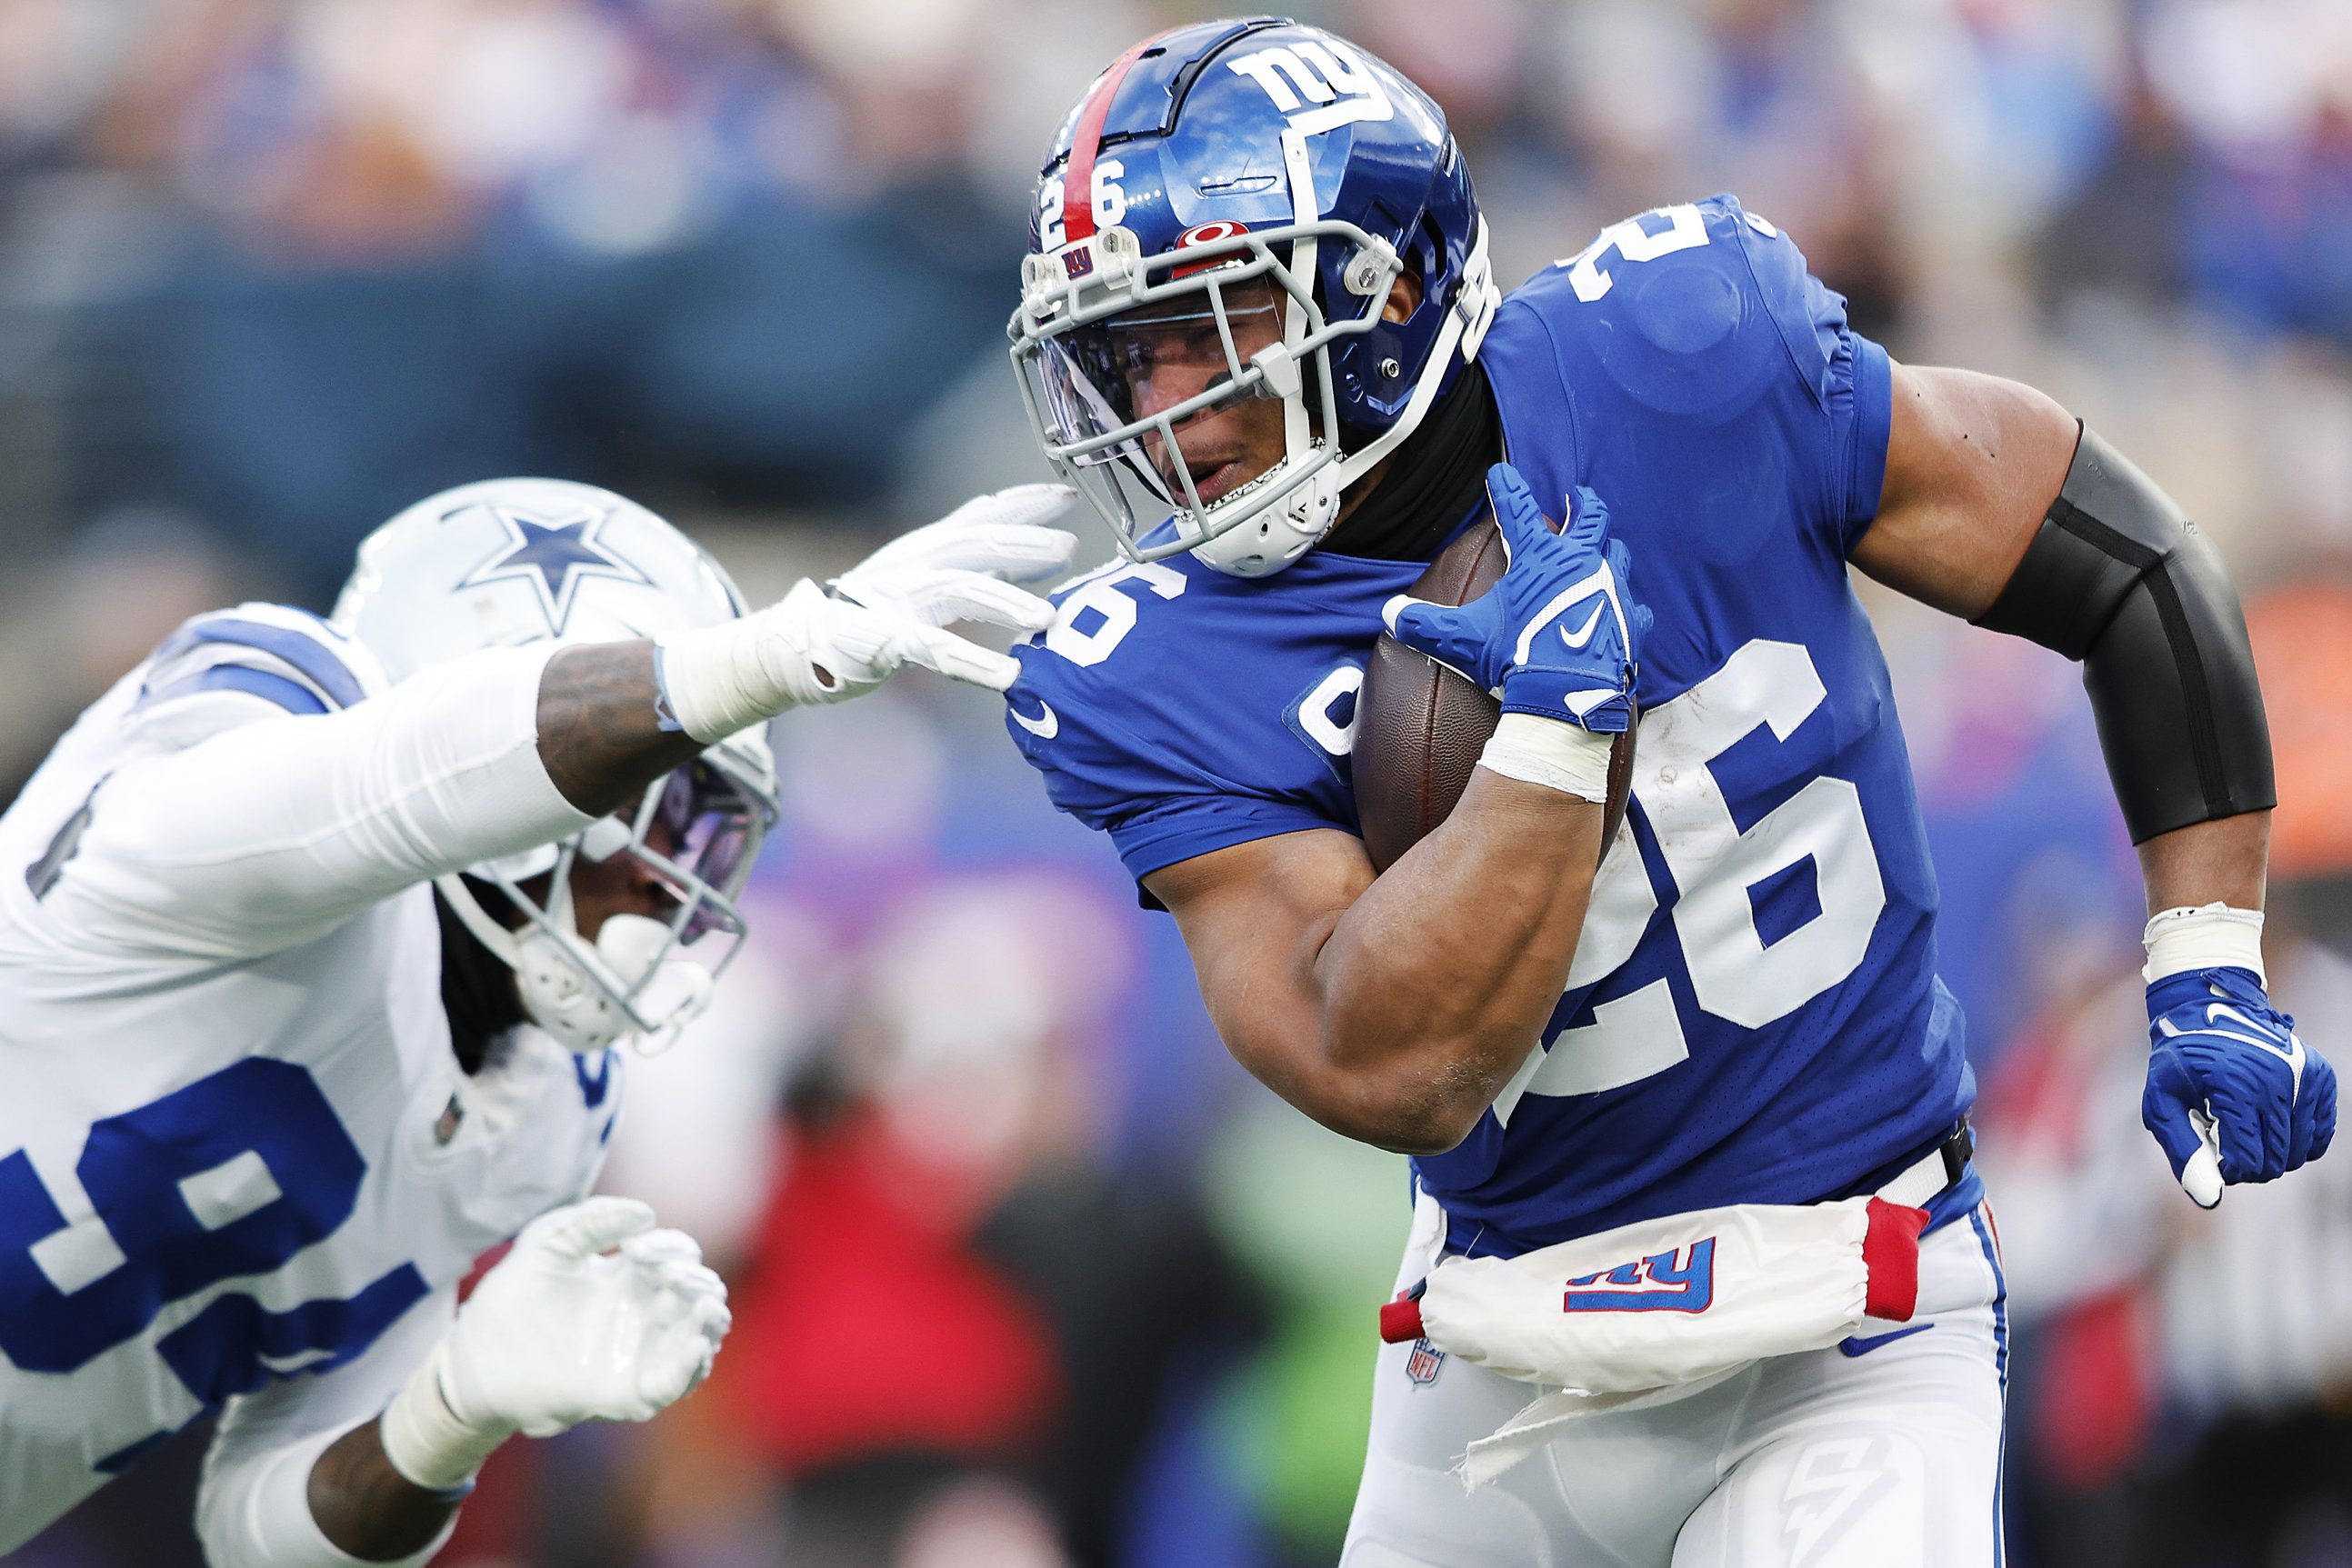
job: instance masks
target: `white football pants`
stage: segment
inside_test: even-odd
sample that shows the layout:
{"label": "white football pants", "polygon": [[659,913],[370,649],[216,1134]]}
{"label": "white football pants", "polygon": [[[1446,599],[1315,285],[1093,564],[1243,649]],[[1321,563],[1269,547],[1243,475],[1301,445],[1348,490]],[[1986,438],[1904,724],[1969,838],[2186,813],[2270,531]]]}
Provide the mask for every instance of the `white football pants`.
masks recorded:
{"label": "white football pants", "polygon": [[[1865,1323],[1863,1337],[1826,1350],[1773,1358],[1675,1403],[1585,1418],[1490,1485],[1470,1494],[1451,1470],[1470,1441],[1493,1433],[1540,1390],[1449,1357],[1431,1370],[1409,1343],[1380,1349],[1368,1456],[1340,1568],[1995,1568],[2002,1555],[1998,1512],[2008,1346],[2005,1297],[1990,1211],[1982,1206],[1923,1239],[1918,1310],[1904,1333],[1880,1335],[1889,1325]],[[1425,1277],[1443,1235],[1434,1204],[1422,1199],[1398,1288]]]}

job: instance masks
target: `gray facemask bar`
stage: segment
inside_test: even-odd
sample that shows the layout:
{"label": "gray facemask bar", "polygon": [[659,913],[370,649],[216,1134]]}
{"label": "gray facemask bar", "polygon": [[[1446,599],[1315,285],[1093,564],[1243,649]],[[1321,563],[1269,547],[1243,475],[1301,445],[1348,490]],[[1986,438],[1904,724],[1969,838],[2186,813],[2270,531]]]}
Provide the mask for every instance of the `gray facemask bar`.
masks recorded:
{"label": "gray facemask bar", "polygon": [[699,914],[709,918],[704,936],[719,933],[733,937],[717,963],[705,970],[715,980],[740,952],[746,924],[738,904],[775,814],[764,806],[759,783],[714,747],[699,759],[722,774],[755,809],[746,817],[744,847],[725,887],[714,885],[689,868],[649,847],[646,837],[661,808],[663,779],[649,783],[628,826],[629,837],[611,853],[630,855],[662,876],[677,899],[677,908],[666,923],[669,942],[634,982],[615,974],[572,919],[570,875],[582,852],[583,840],[596,831],[599,822],[560,842],[549,879],[549,902],[541,906],[515,880],[493,866],[436,878],[436,888],[473,936],[510,968],[520,967],[516,933],[484,911],[466,884],[464,874],[489,883],[522,915],[527,925],[556,939],[577,968],[645,1035],[658,1031],[668,1020],[647,1018],[636,1005],[665,963],[686,946],[685,932]]}
{"label": "gray facemask bar", "polygon": [[[1298,486],[1342,458],[1333,439],[1338,407],[1328,350],[1330,343],[1377,326],[1401,264],[1389,243],[1344,220],[1321,220],[1254,232],[1148,258],[1136,257],[1133,235],[1116,227],[1099,232],[1094,272],[1077,278],[1061,277],[1058,256],[1032,256],[1024,260],[1024,299],[1008,325],[1013,358],[1034,430],[1049,462],[1109,524],[1123,553],[1137,561],[1160,560],[1191,550],[1284,503]],[[1228,379],[1160,412],[1077,440],[1064,440],[1048,406],[1044,357],[1052,340],[1139,307],[1206,293],[1227,359]],[[1302,461],[1289,456],[1213,503],[1203,503],[1181,460],[1174,464],[1183,494],[1171,495],[1142,450],[1142,437],[1153,434],[1178,454],[1175,426],[1202,411],[1253,396],[1297,397],[1304,389],[1300,366],[1311,357],[1323,434]],[[1223,291],[1260,277],[1272,277],[1304,319],[1307,330],[1296,342],[1277,341],[1245,362],[1237,355]],[[1330,322],[1313,298],[1313,277],[1301,280],[1275,251],[1276,246],[1330,240],[1352,247],[1346,283],[1366,301],[1358,317]],[[1116,476],[1122,466],[1174,513],[1171,538],[1146,547],[1142,537],[1162,526],[1161,516],[1138,516]],[[1181,267],[1186,277],[1154,278]]]}

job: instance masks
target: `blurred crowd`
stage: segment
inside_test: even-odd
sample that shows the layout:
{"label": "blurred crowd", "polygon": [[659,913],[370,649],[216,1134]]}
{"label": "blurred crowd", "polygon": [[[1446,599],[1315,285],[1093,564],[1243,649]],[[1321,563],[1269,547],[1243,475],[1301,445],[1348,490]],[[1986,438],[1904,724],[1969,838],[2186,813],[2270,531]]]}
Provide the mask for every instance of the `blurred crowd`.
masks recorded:
{"label": "blurred crowd", "polygon": [[[624,488],[710,540],[756,598],[971,491],[1042,476],[1002,354],[1024,214],[1046,137],[1093,72],[1135,37],[1211,7],[1108,0],[4,0],[0,51],[0,800],[81,705],[187,612],[246,596],[324,604],[362,532],[423,493],[494,473],[553,473]],[[759,883],[756,945],[699,1034],[635,1072],[609,1180],[701,1236],[735,1282],[739,1324],[710,1387],[649,1428],[593,1432],[501,1456],[445,1562],[593,1568],[1144,1568],[1328,1563],[1360,1458],[1371,1322],[1405,1224],[1402,1163],[1324,1135],[1248,1085],[1214,1043],[1166,919],[1140,913],[1107,848],[1050,813],[984,700],[914,681],[779,727],[788,813]],[[2352,5],[2321,0],[1330,0],[1297,8],[1389,57],[1449,108],[1513,282],[1633,210],[1728,188],[1788,231],[1896,357],[2011,374],[2049,390],[2152,470],[2220,541],[2249,598],[2282,760],[2272,965],[2315,1048],[2352,1050]],[[2074,670],[2055,658],[1875,595],[1945,884],[1942,970],[1969,1011],[1985,1161],[2008,1242],[2019,1334],[2010,1466],[2012,1552],[2021,1564],[2352,1564],[2352,1158],[2194,1214],[2137,1125],[2139,892]],[[26,1568],[189,1563],[186,1443],[19,1555]]]}

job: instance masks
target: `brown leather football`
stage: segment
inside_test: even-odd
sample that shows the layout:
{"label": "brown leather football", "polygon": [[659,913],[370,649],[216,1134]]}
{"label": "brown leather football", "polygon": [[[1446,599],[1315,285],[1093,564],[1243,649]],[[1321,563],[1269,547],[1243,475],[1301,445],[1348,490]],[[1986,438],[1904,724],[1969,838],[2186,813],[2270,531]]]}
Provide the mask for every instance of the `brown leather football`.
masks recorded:
{"label": "brown leather football", "polygon": [[[1489,694],[1383,632],[1376,642],[1360,696],[1352,772],[1360,828],[1374,868],[1384,872],[1449,814],[1468,783],[1471,772],[1500,717],[1499,703]],[[1507,562],[1499,529],[1490,518],[1475,524],[1437,557],[1411,590],[1414,598],[1455,606],[1480,596],[1501,576]],[[1604,807],[1603,853],[1617,831],[1630,794],[1635,735],[1631,727],[1612,746]]]}

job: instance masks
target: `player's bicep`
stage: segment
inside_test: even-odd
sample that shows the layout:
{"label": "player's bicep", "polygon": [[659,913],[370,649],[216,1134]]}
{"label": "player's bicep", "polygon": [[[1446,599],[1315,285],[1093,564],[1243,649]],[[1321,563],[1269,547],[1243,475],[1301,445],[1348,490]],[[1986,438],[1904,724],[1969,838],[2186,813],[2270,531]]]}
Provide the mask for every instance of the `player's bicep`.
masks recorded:
{"label": "player's bicep", "polygon": [[178,752],[148,757],[119,771],[93,794],[87,826],[61,865],[56,901],[88,900],[91,926],[129,946],[211,956],[259,955],[291,946],[407,887],[447,872],[551,841],[590,821],[560,795],[536,750],[536,699],[547,646],[480,653],[425,672],[383,697],[324,716],[279,716],[230,729]]}
{"label": "player's bicep", "polygon": [[1894,366],[1891,432],[1879,514],[1852,549],[1851,561],[1871,578],[1949,613],[1973,619],[1987,611],[2008,582],[2064,482],[2078,437],[2078,423],[2049,396],[2020,383],[1965,370]]}
{"label": "player's bicep", "polygon": [[1146,888],[1174,915],[1193,961],[1202,992],[1222,1039],[1244,1067],[1279,1092],[1304,1069],[1297,1053],[1319,1047],[1321,1007],[1316,961],[1339,920],[1371,883],[1375,875],[1360,841],[1346,832],[1326,829],[1286,833],[1230,846],[1162,868],[1143,878]]}

